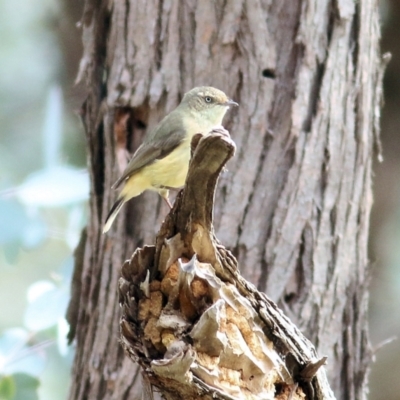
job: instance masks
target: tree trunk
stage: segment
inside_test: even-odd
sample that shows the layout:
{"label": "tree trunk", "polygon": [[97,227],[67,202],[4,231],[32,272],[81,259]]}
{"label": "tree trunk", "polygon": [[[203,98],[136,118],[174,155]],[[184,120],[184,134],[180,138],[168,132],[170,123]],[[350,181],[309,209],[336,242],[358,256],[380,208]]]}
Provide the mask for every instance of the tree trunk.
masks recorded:
{"label": "tree trunk", "polygon": [[194,86],[211,85],[222,89],[241,106],[225,120],[237,147],[236,155],[228,164],[228,171],[222,175],[216,195],[214,224],[217,238],[238,257],[242,275],[270,297],[315,345],[319,354],[328,356],[328,377],[337,399],[362,399],[366,397],[368,364],[370,360],[367,325],[368,277],[367,239],[371,196],[371,165],[374,145],[378,136],[382,70],[379,52],[378,5],[372,0],[247,1],[124,1],[86,0],[83,21],[84,52],[78,77],[87,81],[88,96],[82,110],[88,145],[88,158],[91,177],[90,220],[76,257],[74,284],[69,315],[71,335],[77,342],[70,399],[116,399],[141,397],[139,369],[124,354],[118,341],[120,312],[117,295],[117,284],[122,264],[138,246],[154,243],[155,235],[168,210],[155,193],[145,193],[126,206],[108,235],[101,235],[102,225],[116,195],[110,188],[126,166],[126,152],[132,153],[140,143],[144,133],[177,105],[183,94]]}

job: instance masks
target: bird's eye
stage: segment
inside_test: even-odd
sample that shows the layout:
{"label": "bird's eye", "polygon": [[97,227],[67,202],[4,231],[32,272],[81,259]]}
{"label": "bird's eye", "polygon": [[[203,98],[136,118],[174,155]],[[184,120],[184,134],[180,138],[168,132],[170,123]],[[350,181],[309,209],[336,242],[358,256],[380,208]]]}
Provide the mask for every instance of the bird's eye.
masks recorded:
{"label": "bird's eye", "polygon": [[205,99],[205,100],[207,103],[211,103],[212,102],[212,98],[210,96],[206,96]]}

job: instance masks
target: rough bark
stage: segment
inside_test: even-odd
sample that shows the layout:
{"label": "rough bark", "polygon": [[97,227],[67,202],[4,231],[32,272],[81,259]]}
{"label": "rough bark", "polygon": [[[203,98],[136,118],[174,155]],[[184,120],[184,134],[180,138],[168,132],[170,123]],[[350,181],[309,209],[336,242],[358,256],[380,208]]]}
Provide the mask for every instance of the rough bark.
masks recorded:
{"label": "rough bark", "polygon": [[255,1],[124,1],[86,0],[83,22],[84,51],[79,77],[86,80],[89,92],[82,112],[87,135],[89,168],[91,176],[90,220],[81,264],[80,289],[75,294],[79,309],[73,321],[77,343],[70,399],[121,399],[140,394],[139,372],[123,352],[117,341],[120,312],[116,292],[119,268],[138,246],[152,244],[157,230],[168,211],[156,195],[148,192],[132,202],[117,220],[113,231],[107,236],[101,236],[101,227],[116,194],[109,189],[126,164],[126,151],[132,152],[140,143],[143,133],[176,105],[184,92],[197,85],[212,85],[221,89],[241,104],[237,112],[224,125],[232,131],[238,150],[221,179],[216,197],[214,222],[217,238],[238,257],[242,275],[268,294],[315,345],[319,354],[328,356],[328,377],[338,399],[362,399],[366,396],[369,355],[368,333],[366,324],[368,271],[367,245],[369,215],[371,204],[371,158],[378,133],[382,67],[378,48],[379,32],[377,3],[373,0]]}

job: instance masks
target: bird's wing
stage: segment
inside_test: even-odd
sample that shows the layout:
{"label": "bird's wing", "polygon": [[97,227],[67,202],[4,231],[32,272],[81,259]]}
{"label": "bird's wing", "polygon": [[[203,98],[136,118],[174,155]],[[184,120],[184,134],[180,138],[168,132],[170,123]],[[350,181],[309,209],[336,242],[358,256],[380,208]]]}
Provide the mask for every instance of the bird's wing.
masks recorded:
{"label": "bird's wing", "polygon": [[145,141],[137,150],[134,154],[127,167],[121,177],[117,180],[112,188],[116,188],[130,176],[134,173],[146,166],[169,155],[172,151],[180,145],[186,136],[184,129],[179,128],[167,133],[168,136],[165,135],[160,137],[155,136],[153,141],[149,143]]}

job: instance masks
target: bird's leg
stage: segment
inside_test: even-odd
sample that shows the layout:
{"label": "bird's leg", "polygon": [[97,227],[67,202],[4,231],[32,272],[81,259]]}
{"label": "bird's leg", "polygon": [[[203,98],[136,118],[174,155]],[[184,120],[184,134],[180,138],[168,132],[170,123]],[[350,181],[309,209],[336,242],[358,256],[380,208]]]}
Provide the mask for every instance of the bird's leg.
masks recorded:
{"label": "bird's leg", "polygon": [[163,197],[163,198],[171,210],[173,207],[168,197]]}
{"label": "bird's leg", "polygon": [[171,210],[173,207],[169,199],[169,190],[167,189],[162,189],[158,191],[160,195],[165,201]]}

